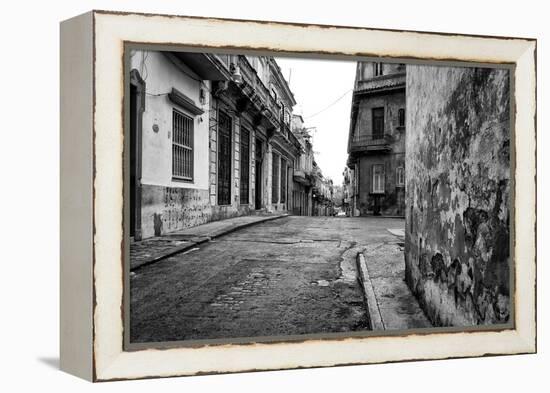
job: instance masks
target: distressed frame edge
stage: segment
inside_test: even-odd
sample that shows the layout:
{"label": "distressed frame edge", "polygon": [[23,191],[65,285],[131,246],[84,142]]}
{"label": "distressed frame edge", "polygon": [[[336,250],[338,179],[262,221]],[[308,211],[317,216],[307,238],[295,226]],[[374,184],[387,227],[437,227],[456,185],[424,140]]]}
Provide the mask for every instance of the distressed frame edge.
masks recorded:
{"label": "distressed frame edge", "polygon": [[60,327],[59,336],[60,369],[66,372],[90,381],[94,380],[93,349],[93,218],[93,99],[93,63],[93,24],[94,12],[89,12],[61,22],[59,27],[60,57],[60,189],[60,259],[59,284],[60,296],[59,300],[60,312],[59,319]]}
{"label": "distressed frame edge", "polygon": [[[497,353],[484,353],[459,355],[451,357],[465,357],[506,354],[527,353],[531,353],[536,352],[536,311],[534,307],[536,300],[536,286],[532,294],[528,300],[529,306],[533,306],[532,315],[524,315],[525,320],[522,322],[534,322],[532,329],[524,329],[524,324],[519,324],[516,326],[515,335],[511,335],[519,346],[510,353],[501,352]],[[531,84],[524,89],[530,102],[524,104],[531,104],[531,112],[536,122],[536,98],[533,92],[536,87],[536,40],[526,40],[522,60],[523,62],[520,70],[520,59],[518,59],[515,77],[517,82],[519,74],[523,74],[524,63],[527,73],[531,72],[527,68],[533,67],[533,74],[527,75],[530,76]],[[401,357],[395,360],[369,361],[364,361],[348,363],[315,364],[272,368],[261,368],[265,370],[272,369],[281,369],[303,367],[317,367],[334,366],[344,364],[360,364],[415,360],[441,359],[450,357],[446,355],[436,356],[430,356],[423,358],[413,358]],[[191,373],[180,372],[165,374],[156,374],[141,376],[118,376],[110,374],[108,371],[111,367],[101,369],[100,376],[93,379],[98,380],[128,379],[166,376],[193,375],[205,373],[204,371],[190,372]],[[529,129],[529,142],[534,142],[529,153],[536,153],[536,123],[533,121],[533,127]],[[526,235],[532,235],[531,238],[534,239],[536,234],[536,213],[526,221],[532,224]],[[120,361],[124,362],[126,359],[116,356],[109,365],[116,369]],[[530,184],[531,190],[536,189],[536,161],[529,164],[535,164],[527,170],[533,169],[535,176],[534,182]],[[529,264],[532,276],[532,283],[536,284],[536,266]],[[254,371],[254,369],[240,370],[212,371],[206,371],[208,373]],[[536,264],[536,251],[533,246],[531,250],[533,258]],[[525,305],[519,308],[517,307],[518,299],[516,296],[516,310],[525,309]],[[516,100],[516,108],[523,103]],[[536,192],[533,201],[536,209]],[[520,114],[531,116],[523,111]],[[284,23],[274,22],[275,24],[285,25]],[[517,212],[521,209],[516,209],[516,220],[518,216]],[[520,119],[516,118],[516,127]],[[516,168],[516,176],[517,176],[519,164]],[[534,244],[530,244],[525,246],[530,248]],[[394,34],[401,34],[398,32],[390,31]],[[516,253],[518,253],[519,247],[516,247]],[[518,286],[519,280],[516,280],[516,285]],[[429,35],[438,33],[427,33]],[[446,336],[449,334],[438,334]],[[506,38],[498,37],[501,40]],[[533,320],[529,321],[532,316]],[[534,138],[530,138],[531,134]]]}

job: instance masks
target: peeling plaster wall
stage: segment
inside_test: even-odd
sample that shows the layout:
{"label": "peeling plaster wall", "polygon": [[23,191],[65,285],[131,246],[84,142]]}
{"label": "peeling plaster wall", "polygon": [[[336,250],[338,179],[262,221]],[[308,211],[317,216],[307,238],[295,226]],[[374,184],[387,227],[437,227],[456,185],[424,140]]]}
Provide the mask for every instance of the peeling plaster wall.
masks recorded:
{"label": "peeling plaster wall", "polygon": [[405,255],[407,283],[434,324],[440,326],[457,326],[502,323],[507,322],[510,316],[510,214],[509,210],[510,182],[510,140],[509,71],[478,68],[440,67],[407,65],[406,148],[406,240]]}

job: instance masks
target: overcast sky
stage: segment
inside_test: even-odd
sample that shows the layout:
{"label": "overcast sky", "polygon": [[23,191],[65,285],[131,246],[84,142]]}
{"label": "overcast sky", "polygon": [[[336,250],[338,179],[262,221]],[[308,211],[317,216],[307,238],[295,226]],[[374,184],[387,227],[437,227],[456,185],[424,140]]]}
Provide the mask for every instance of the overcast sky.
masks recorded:
{"label": "overcast sky", "polygon": [[333,179],[335,185],[340,185],[343,179],[342,175],[347,159],[347,141],[348,137],[352,92],[355,76],[356,61],[319,60],[277,57],[276,60],[280,67],[286,80],[290,82],[290,87],[298,103],[294,108],[294,113],[304,116],[305,127],[317,127],[313,135],[313,149],[315,153],[316,160],[324,175]]}

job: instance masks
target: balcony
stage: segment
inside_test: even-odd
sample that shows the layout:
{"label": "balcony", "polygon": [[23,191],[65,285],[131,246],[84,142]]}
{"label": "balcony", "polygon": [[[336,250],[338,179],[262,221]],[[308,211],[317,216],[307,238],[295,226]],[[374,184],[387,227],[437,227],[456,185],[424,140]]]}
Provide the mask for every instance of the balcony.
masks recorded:
{"label": "balcony", "polygon": [[358,81],[358,82],[355,88],[354,94],[360,94],[380,92],[392,90],[403,89],[405,88],[406,79],[406,75],[403,71],[399,73],[397,73],[374,77],[369,79]]}
{"label": "balcony", "polygon": [[274,99],[270,94],[269,91],[248,61],[245,56],[238,56],[238,66],[244,81],[241,85],[242,91],[252,104],[261,111],[262,115],[266,117],[274,126],[278,127],[279,123],[279,116],[280,108]]}
{"label": "balcony", "polygon": [[310,173],[305,171],[301,169],[295,169],[294,171],[293,180],[296,182],[306,186],[310,186],[312,183],[312,181]]}
{"label": "balcony", "polygon": [[350,143],[349,149],[350,153],[357,152],[390,152],[391,150],[392,136],[388,134],[384,134],[382,135],[362,135],[354,136]]}

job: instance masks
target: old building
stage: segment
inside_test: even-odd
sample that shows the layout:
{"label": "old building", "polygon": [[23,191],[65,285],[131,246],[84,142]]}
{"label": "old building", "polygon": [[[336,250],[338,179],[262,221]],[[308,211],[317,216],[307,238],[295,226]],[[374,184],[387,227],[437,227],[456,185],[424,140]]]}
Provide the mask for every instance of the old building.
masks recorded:
{"label": "old building", "polygon": [[301,144],[290,130],[293,106],[297,103],[275,60],[270,57],[259,57],[180,52],[136,51],[131,55],[129,124],[130,132],[130,206],[131,236],[137,240],[220,219],[263,211],[268,212],[292,210],[293,168],[300,155]]}
{"label": "old building", "polygon": [[349,205],[351,215],[378,215],[403,216],[405,212],[405,82],[406,73],[405,65],[375,62],[358,62],[352,104],[348,145],[348,165],[355,179],[349,183],[354,185]]}
{"label": "old building", "polygon": [[348,217],[359,215],[354,205],[355,199],[354,197],[355,193],[354,191],[355,187],[354,183],[356,179],[354,175],[354,170],[346,166],[342,174],[343,175],[342,192],[343,196],[342,207],[345,213]]}
{"label": "old building", "polygon": [[312,215],[312,201],[313,179],[313,167],[314,155],[311,140],[311,136],[308,129],[304,125],[303,116],[294,114],[292,117],[292,132],[300,144],[300,155],[295,165],[293,180],[293,206],[292,213],[296,215],[307,216]]}
{"label": "old building", "polygon": [[312,215],[317,216],[328,216],[333,215],[334,211],[333,194],[333,182],[331,179],[324,176],[321,170],[315,161],[313,161],[313,169],[312,174],[313,178],[312,201]]}
{"label": "old building", "polygon": [[407,135],[406,139],[407,169],[407,200],[405,257],[407,282],[434,325],[459,326],[508,322],[510,315],[510,126],[510,76],[508,70],[472,68],[423,66],[407,66]]}

